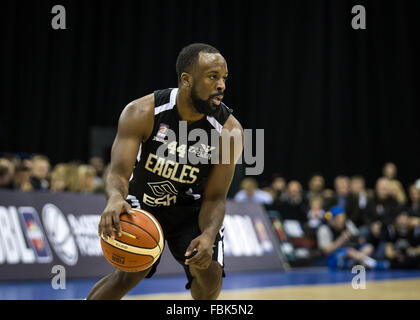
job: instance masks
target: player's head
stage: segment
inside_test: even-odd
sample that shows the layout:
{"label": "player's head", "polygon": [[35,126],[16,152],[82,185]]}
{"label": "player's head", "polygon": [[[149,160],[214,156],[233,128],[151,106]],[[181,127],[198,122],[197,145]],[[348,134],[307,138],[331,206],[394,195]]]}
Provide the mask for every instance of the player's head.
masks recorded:
{"label": "player's head", "polygon": [[217,110],[220,105],[226,86],[226,81],[228,73],[226,61],[217,49],[209,45],[201,43],[194,43],[183,48],[178,56],[176,64],[176,69],[178,77],[178,82],[180,89],[187,90],[190,94],[191,99],[194,106],[198,112],[208,115],[213,115]]}

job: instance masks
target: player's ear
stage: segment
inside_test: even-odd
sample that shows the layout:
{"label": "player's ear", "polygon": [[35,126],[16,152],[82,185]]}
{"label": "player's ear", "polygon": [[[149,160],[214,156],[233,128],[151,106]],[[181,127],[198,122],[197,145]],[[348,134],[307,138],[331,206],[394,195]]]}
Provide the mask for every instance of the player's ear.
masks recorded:
{"label": "player's ear", "polygon": [[190,74],[186,72],[183,72],[181,75],[181,85],[185,87],[190,88],[192,84],[192,78]]}

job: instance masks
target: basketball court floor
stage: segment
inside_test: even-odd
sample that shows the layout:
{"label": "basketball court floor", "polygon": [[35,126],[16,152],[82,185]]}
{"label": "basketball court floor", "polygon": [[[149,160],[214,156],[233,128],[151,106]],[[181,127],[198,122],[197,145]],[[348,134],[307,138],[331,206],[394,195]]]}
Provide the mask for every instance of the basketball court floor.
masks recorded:
{"label": "basketball court floor", "polygon": [[[355,276],[351,271],[335,271],[324,268],[306,268],[283,271],[247,272],[230,272],[224,280],[222,292],[219,299],[224,300],[344,300],[420,300],[420,270],[366,271],[366,281],[365,288],[354,289],[351,282]],[[65,289],[54,290],[50,281],[4,282],[0,282],[0,300],[43,300],[84,299],[94,284],[98,279],[88,279],[67,279]],[[124,298],[129,299],[178,300],[183,299],[190,300],[191,298],[188,291],[184,289],[186,279],[184,275],[174,276],[156,276],[151,279],[145,279]]]}

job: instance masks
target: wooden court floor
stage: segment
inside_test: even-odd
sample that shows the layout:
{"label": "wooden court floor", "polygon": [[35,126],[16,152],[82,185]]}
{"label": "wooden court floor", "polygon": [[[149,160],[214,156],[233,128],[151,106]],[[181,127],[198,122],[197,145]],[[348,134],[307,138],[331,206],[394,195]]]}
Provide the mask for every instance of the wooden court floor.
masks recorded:
{"label": "wooden court floor", "polygon": [[[230,290],[223,290],[219,297],[219,300],[420,300],[420,279],[393,279],[391,280],[367,281],[365,289],[354,289],[350,283],[342,284],[304,285],[283,286],[277,287]],[[126,299],[170,300],[191,300],[190,294],[187,292],[183,293],[170,293],[152,294],[128,296]]]}

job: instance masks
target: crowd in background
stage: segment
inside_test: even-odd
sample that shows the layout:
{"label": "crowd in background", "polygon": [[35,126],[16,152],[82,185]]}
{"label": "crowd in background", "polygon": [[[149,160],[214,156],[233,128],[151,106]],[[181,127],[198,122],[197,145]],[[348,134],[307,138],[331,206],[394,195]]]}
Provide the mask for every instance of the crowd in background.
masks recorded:
{"label": "crowd in background", "polygon": [[268,211],[277,211],[282,222],[289,221],[294,221],[299,224],[305,237],[315,239],[316,248],[326,260],[327,265],[336,268],[346,268],[356,264],[362,264],[367,267],[379,269],[396,268],[420,268],[420,179],[414,180],[406,187],[397,179],[397,166],[393,163],[387,163],[383,166],[382,175],[376,181],[374,189],[366,188],[364,176],[358,175],[353,176],[339,175],[334,180],[334,190],[326,188],[324,176],[320,173],[313,174],[307,184],[306,190],[299,181],[293,180],[287,182],[285,178],[279,175],[273,177],[270,185],[259,188],[256,179],[249,177],[244,179],[241,184],[241,189],[234,197],[235,201],[242,202],[258,202],[264,205]]}
{"label": "crowd in background", "polygon": [[[240,190],[233,196],[236,202],[257,202],[263,204],[269,212],[277,212],[281,222],[294,221],[301,227],[304,237],[315,240],[317,252],[326,259],[327,264],[334,268],[346,268],[357,263],[372,268],[420,268],[420,179],[414,180],[406,187],[398,180],[396,164],[386,163],[383,167],[382,176],[377,179],[374,189],[367,188],[364,177],[360,175],[351,176],[341,175],[334,178],[334,189],[326,188],[324,176],[320,173],[313,174],[307,183],[306,189],[298,180],[287,181],[282,175],[273,175],[270,185],[260,188],[256,179],[249,177],[242,180]],[[102,158],[93,156],[87,164],[77,161],[52,165],[48,157],[40,154],[24,157],[13,154],[3,154],[0,158],[0,189],[27,191],[37,190],[55,192],[103,193],[107,167]]]}
{"label": "crowd in background", "polygon": [[0,159],[0,189],[4,189],[26,191],[41,191],[60,192],[65,191],[87,193],[104,193],[104,174],[107,170],[103,159],[99,157],[92,157],[87,164],[79,161],[74,161],[67,163],[58,163],[52,167],[50,160],[47,156],[39,154],[23,157],[13,154],[4,154]]}

